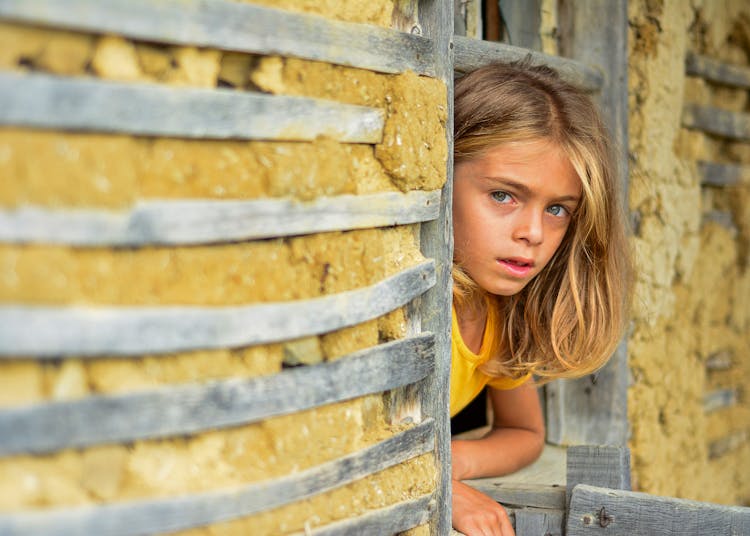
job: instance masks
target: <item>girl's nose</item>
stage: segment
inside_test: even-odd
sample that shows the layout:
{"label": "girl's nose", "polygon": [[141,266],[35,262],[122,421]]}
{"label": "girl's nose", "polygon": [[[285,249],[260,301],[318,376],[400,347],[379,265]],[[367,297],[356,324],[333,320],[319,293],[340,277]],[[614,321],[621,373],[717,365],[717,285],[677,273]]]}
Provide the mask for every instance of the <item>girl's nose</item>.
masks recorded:
{"label": "girl's nose", "polygon": [[513,234],[513,239],[525,241],[530,245],[539,245],[543,240],[543,211],[532,207],[524,207],[524,209],[519,211]]}

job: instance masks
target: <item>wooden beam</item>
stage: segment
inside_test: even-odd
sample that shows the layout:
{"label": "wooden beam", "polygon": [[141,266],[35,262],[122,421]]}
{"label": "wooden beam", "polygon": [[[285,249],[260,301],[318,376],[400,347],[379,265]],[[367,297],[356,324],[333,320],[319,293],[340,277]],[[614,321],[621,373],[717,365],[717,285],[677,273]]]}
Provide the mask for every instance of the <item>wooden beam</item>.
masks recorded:
{"label": "wooden beam", "polygon": [[728,370],[734,365],[734,354],[733,350],[723,350],[711,354],[706,358],[705,365],[707,371],[711,371]]}
{"label": "wooden beam", "polygon": [[133,536],[176,531],[234,519],[274,508],[310,497],[339,487],[431,451],[434,447],[434,422],[430,420],[353,454],[292,474],[275,479],[251,484],[244,487],[171,497],[84,507],[53,509],[36,509],[25,512],[0,514],[0,533],[4,536],[75,536],[81,535],[114,536]]}
{"label": "wooden beam", "polygon": [[565,510],[566,505],[566,490],[564,486],[520,483],[499,481],[493,478],[482,478],[484,479],[465,480],[464,483],[481,492],[498,502],[507,505]]}
{"label": "wooden beam", "polygon": [[724,85],[747,89],[750,88],[750,69],[744,66],[734,65],[722,62],[703,55],[696,54],[692,52],[687,53],[685,65],[687,74],[701,77],[712,82]]}
{"label": "wooden beam", "polygon": [[631,490],[630,467],[630,453],[628,447],[618,446],[606,446],[580,445],[567,448],[567,473],[566,480],[568,509],[573,494],[574,488],[580,484],[591,485],[619,490]]}
{"label": "wooden beam", "polygon": [[514,516],[515,520],[514,527],[517,536],[563,536],[563,531],[565,514],[564,510],[557,510],[538,508],[519,508],[514,511]]}
{"label": "wooden beam", "polygon": [[710,413],[736,405],[739,397],[739,390],[736,388],[725,388],[723,389],[717,389],[704,394],[703,399],[703,409],[705,413]]}
{"label": "wooden beam", "polygon": [[293,236],[324,232],[409,224],[432,220],[439,215],[440,191],[403,193],[390,192],[358,196],[350,195],[318,198],[310,202],[300,202],[288,199],[265,199],[242,201],[202,200],[148,201],[137,203],[128,213],[99,210],[51,210],[34,207],[23,207],[15,209],[0,209],[0,240],[13,243],[50,243],[89,247],[203,244]]}
{"label": "wooden beam", "polygon": [[732,212],[723,210],[710,210],[702,213],[701,225],[706,225],[712,223],[714,223],[723,227],[731,233],[736,234],[738,231],[737,227],[734,222],[734,217]]}
{"label": "wooden beam", "polygon": [[750,429],[744,429],[732,433],[709,443],[708,447],[709,455],[709,459],[715,459],[725,455],[747,444],[750,439]]}
{"label": "wooden beam", "polygon": [[750,114],[726,110],[715,107],[688,103],[683,106],[682,123],[684,127],[700,130],[707,133],[735,140],[750,141]]}
{"label": "wooden beam", "polygon": [[155,2],[148,0],[67,0],[62,3],[56,0],[0,0],[0,18],[24,23],[96,33],[118,34],[133,39],[161,43],[213,48],[256,54],[289,56],[338,64],[387,73],[396,73],[411,70],[424,75],[435,75],[433,43],[419,36],[374,26],[327,20],[321,17],[296,13],[224,0],[162,0]]}
{"label": "wooden beam", "polygon": [[428,334],[375,346],[330,363],[289,369],[273,375],[247,379],[234,379],[168,387],[122,395],[98,395],[72,401],[54,402],[0,410],[0,456],[24,453],[44,453],[68,448],[190,434],[208,430],[235,426],[388,390],[417,382],[433,371],[434,363],[434,336]]}
{"label": "wooden beam", "polygon": [[564,58],[531,51],[527,49],[492,41],[485,41],[458,36],[454,36],[455,50],[455,70],[460,73],[466,73],[494,62],[505,62],[518,61],[530,56],[534,63],[547,65],[558,71],[562,78],[586,91],[594,92],[600,90],[603,85],[603,76],[601,72],[581,62]]}
{"label": "wooden beam", "polygon": [[712,162],[700,161],[697,163],[701,179],[701,185],[705,186],[724,187],[739,185],[743,183],[750,182],[750,166],[746,165],[728,164],[723,164]]}
{"label": "wooden beam", "polygon": [[573,496],[567,522],[566,536],[588,536],[600,534],[611,536],[630,536],[731,535],[750,534],[750,508],[727,506],[645,494],[637,492],[616,490],[579,484],[573,491]]}
{"label": "wooden beam", "polygon": [[153,84],[129,84],[86,78],[68,78],[45,75],[5,72],[0,74],[0,124],[35,128],[124,133],[145,136],[170,136],[186,138],[310,141],[321,135],[346,143],[378,143],[382,138],[384,112],[378,109],[310,98],[279,96],[223,89],[179,88]]}
{"label": "wooden beam", "polygon": [[347,536],[355,534],[395,534],[426,523],[434,513],[436,505],[432,495],[426,495],[418,499],[400,502],[395,505],[371,511],[366,514],[334,523],[319,528],[293,534],[290,536]]}
{"label": "wooden beam", "polygon": [[242,306],[210,307],[192,306],[122,307],[75,306],[61,307],[0,305],[0,360],[4,356],[16,359],[32,356],[45,359],[69,355],[84,357],[107,355],[136,355],[200,349],[236,347],[280,341],[328,332],[376,318],[405,304],[435,285],[435,263],[430,260],[404,270],[371,286],[313,299]]}

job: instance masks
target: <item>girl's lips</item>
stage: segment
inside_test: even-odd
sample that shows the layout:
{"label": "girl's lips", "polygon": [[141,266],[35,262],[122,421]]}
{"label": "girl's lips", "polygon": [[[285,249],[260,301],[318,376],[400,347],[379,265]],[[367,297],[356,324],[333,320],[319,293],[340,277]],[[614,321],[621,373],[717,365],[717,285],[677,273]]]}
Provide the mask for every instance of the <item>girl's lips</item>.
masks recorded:
{"label": "girl's lips", "polygon": [[498,259],[498,263],[510,274],[517,277],[525,277],[530,273],[533,267],[533,261],[527,259],[513,258],[509,258],[507,259]]}

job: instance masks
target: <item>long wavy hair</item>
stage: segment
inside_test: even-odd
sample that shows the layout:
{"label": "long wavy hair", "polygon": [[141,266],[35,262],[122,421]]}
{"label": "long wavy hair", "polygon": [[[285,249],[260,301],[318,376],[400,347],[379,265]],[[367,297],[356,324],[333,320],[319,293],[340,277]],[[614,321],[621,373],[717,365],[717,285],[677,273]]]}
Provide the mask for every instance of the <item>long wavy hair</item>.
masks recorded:
{"label": "long wavy hair", "polygon": [[559,146],[568,157],[582,183],[582,198],[560,246],[545,268],[516,295],[506,297],[490,295],[483,291],[454,260],[453,300],[458,309],[482,303],[499,309],[501,321],[492,358],[480,368],[491,376],[520,376],[531,371],[542,382],[561,377],[578,377],[592,372],[604,364],[618,344],[626,322],[630,298],[632,267],[613,142],[591,98],[584,92],[562,80],[553,69],[543,66],[533,66],[528,59],[521,62],[489,65],[467,74],[455,83],[454,134],[454,162],[458,163],[480,157],[489,149],[508,142],[547,140]]}

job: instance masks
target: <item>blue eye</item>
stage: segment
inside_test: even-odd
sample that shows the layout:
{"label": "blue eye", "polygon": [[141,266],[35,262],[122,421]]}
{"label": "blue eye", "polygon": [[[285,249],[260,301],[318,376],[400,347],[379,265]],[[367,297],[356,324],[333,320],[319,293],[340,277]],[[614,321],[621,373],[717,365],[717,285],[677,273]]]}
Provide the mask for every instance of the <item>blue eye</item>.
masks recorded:
{"label": "blue eye", "polygon": [[564,206],[560,205],[552,205],[547,209],[549,213],[555,216],[560,216],[560,217],[564,216],[569,215],[569,212]]}
{"label": "blue eye", "polygon": [[500,203],[506,203],[510,201],[512,199],[510,195],[506,192],[501,191],[491,192],[491,197],[496,201]]}

